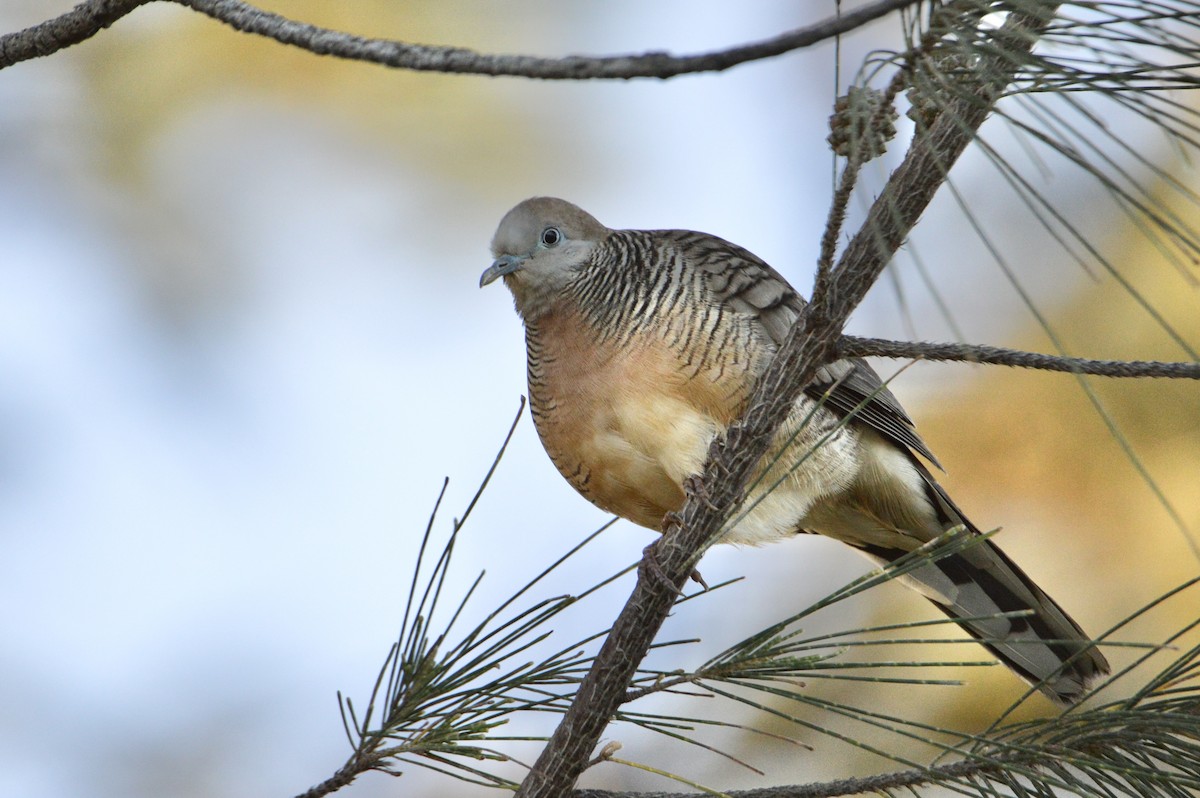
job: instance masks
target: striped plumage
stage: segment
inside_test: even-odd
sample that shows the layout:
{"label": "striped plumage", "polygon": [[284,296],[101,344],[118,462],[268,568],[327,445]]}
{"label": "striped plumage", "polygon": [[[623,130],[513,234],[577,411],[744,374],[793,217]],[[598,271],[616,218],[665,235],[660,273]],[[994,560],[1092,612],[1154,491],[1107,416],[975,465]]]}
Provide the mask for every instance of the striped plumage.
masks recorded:
{"label": "striped plumage", "polygon": [[[759,376],[785,335],[804,301],[775,270],[749,252],[714,236],[688,231],[613,231],[562,199],[536,198],[521,203],[504,218],[493,241],[494,263],[481,278],[481,285],[503,276],[526,327],[531,410],[541,440],[556,467],[579,492],[603,509],[659,530],[665,514],[682,506],[684,480],[701,471],[710,442],[740,415]],[[756,544],[811,531],[841,540],[881,563],[897,558],[959,524],[978,534],[916,455],[937,463],[897,401],[865,362],[853,358],[828,365],[802,395],[763,462],[757,489],[752,490],[723,541]],[[1108,664],[1079,627],[989,540],[912,571],[906,581],[961,624],[1013,670],[1059,701],[1077,701],[1093,677],[1108,672]],[[982,615],[1033,609],[1029,617],[978,619]]]}

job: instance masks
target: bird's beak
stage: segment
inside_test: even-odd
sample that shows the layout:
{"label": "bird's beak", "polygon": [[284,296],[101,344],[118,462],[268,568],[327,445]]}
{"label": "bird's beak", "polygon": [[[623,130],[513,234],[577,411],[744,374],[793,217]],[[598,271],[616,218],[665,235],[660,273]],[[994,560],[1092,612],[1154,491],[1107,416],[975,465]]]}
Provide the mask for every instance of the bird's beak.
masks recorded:
{"label": "bird's beak", "polygon": [[510,255],[504,255],[494,261],[490,267],[483,272],[480,279],[479,287],[484,287],[499,278],[512,273],[520,269],[526,259],[525,257]]}

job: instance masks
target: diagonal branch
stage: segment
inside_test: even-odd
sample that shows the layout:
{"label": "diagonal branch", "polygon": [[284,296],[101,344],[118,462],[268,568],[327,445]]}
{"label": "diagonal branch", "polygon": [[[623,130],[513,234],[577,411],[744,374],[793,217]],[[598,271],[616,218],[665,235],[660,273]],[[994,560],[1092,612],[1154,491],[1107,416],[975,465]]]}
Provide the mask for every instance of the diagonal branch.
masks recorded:
{"label": "diagonal branch", "polygon": [[1123,378],[1157,378],[1200,379],[1200,363],[1181,362],[1104,360],[1060,356],[982,345],[892,341],[883,339],[842,336],[836,347],[838,357],[859,357],[872,356],[939,361],[956,361],[1000,365],[1061,372]]}
{"label": "diagonal branch", "polygon": [[952,98],[927,131],[915,139],[904,160],[891,177],[820,292],[800,316],[760,380],[743,418],[731,427],[725,439],[714,441],[698,489],[691,491],[678,517],[671,519],[662,538],[649,549],[631,597],[614,624],[573,703],[521,787],[518,796],[546,798],[566,795],[588,764],[590,754],[624,697],[627,684],[671,609],[678,592],[704,551],[717,538],[728,515],[740,502],[753,471],[795,401],[821,365],[835,359],[837,343],[845,320],[871,287],[915,223],[1012,78],[1023,53],[1028,53],[1059,7],[1056,2],[1028,2],[1010,14],[1003,27],[992,34],[1003,39],[1000,52],[981,59],[972,89]]}
{"label": "diagonal branch", "polygon": [[[663,52],[650,52],[639,55],[544,57],[479,53],[462,47],[436,46],[362,37],[288,19],[237,0],[162,0],[177,3],[247,33],[262,36],[318,54],[417,71],[498,76],[513,76],[551,80],[658,78],[664,79],[686,74],[721,71],[744,63],[771,58],[834,38],[902,8],[916,5],[920,0],[879,0],[841,15],[761,41],[705,53],[676,56]],[[63,15],[15,33],[0,36],[0,68],[53,53],[94,36],[121,17],[152,0],[87,0]]]}

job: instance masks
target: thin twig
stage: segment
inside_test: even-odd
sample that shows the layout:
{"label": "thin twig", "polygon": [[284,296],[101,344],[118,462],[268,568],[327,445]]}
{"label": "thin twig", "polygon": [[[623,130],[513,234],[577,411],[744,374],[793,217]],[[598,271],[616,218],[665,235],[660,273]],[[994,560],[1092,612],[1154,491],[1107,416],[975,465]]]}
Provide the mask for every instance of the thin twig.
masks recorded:
{"label": "thin twig", "polygon": [[[837,240],[841,233],[847,211],[849,201],[856,186],[861,168],[868,158],[864,149],[867,145],[861,141],[856,141],[848,157],[833,197],[822,236],[817,270],[811,297],[815,301],[828,290],[828,283],[836,254]],[[911,69],[905,68],[897,71],[881,95],[877,108],[865,132],[868,136],[879,135],[885,121],[893,110],[896,97],[908,82]],[[909,57],[909,62],[925,57],[935,45],[939,38],[930,30]]]}
{"label": "thin twig", "polygon": [[[362,37],[288,19],[237,0],[163,0],[188,7],[243,32],[259,35],[315,53],[416,71],[520,77],[554,80],[669,78],[684,74],[722,71],[744,63],[771,58],[828,40],[905,7],[914,5],[920,0],[881,0],[812,25],[757,42],[699,54],[675,56],[665,52],[649,52],[639,55],[543,57],[481,53],[461,47],[426,45]],[[154,0],[87,0],[65,14],[21,31],[0,37],[0,69],[33,58],[48,55],[88,39],[134,9]]]}
{"label": "thin twig", "polygon": [[825,293],[836,254],[837,240],[844,222],[849,200],[856,185],[863,161],[861,156],[853,153],[853,157],[848,158],[842,172],[837,188],[834,192],[821,241],[820,251],[812,296],[816,298]]}
{"label": "thin twig", "polygon": [[384,758],[382,754],[374,753],[355,752],[347,762],[329,778],[324,781],[297,795],[296,798],[323,798],[351,784],[359,775],[377,768]]}
{"label": "thin twig", "polygon": [[859,357],[872,356],[940,361],[955,361],[1009,366],[1069,373],[1124,378],[1157,378],[1200,379],[1200,363],[1184,362],[1101,360],[1061,356],[983,345],[947,343],[907,342],[850,336],[843,336],[836,347],[840,357]]}
{"label": "thin twig", "polygon": [[[933,784],[965,776],[993,774],[1016,762],[1018,757],[1006,758],[994,757],[964,760],[928,769],[914,769],[865,777],[798,785],[789,785],[738,791],[724,791],[729,798],[832,798]],[[582,789],[571,792],[571,798],[702,798],[702,793],[652,792],[626,792],[589,789]],[[1019,759],[1032,759],[1031,755]]]}

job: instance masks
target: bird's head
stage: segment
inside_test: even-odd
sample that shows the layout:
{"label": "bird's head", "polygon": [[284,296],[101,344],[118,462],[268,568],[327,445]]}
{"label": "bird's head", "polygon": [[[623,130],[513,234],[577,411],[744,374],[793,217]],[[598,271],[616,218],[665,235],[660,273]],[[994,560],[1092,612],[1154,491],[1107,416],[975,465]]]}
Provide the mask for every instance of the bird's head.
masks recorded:
{"label": "bird's head", "polygon": [[485,286],[501,277],[513,295],[517,310],[527,322],[550,310],[561,292],[611,231],[577,206],[557,198],[537,197],[522,201],[504,216],[492,241],[493,264],[480,276],[480,287]]}

